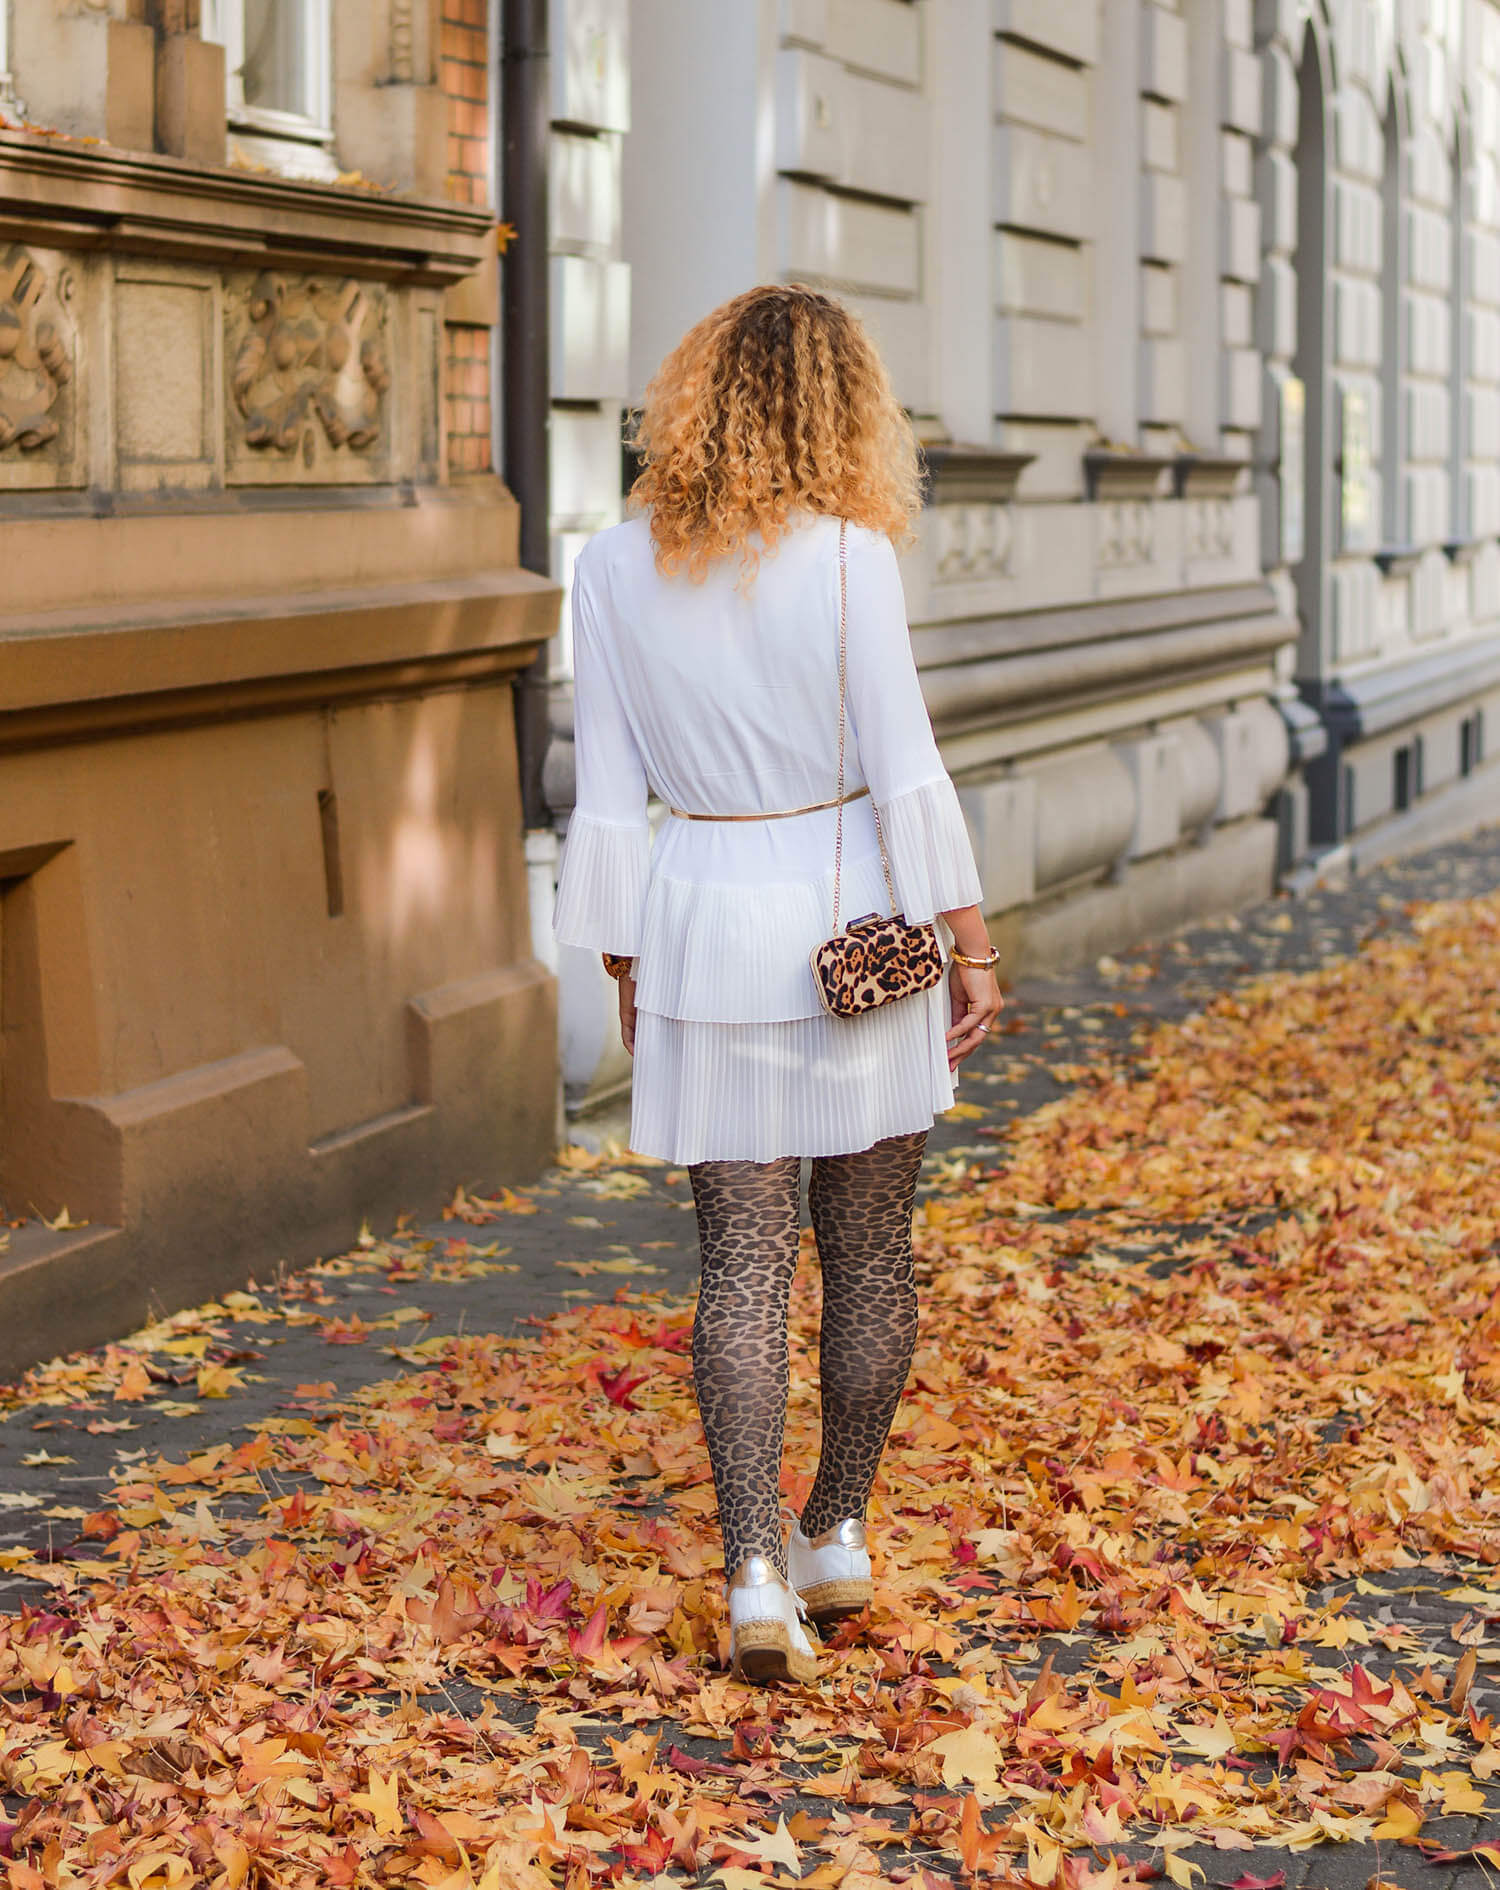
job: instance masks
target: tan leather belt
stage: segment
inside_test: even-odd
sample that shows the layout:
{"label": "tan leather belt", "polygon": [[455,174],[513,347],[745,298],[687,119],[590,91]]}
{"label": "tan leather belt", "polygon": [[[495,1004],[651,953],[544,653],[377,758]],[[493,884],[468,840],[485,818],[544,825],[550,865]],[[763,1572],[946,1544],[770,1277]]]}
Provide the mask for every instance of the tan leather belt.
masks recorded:
{"label": "tan leather belt", "polygon": [[[792,809],[750,813],[735,813],[719,814],[690,812],[668,805],[668,811],[673,817],[687,821],[742,822],[785,819],[835,808],[839,805],[837,798]],[[869,794],[868,787],[861,787],[844,795],[845,805]]]}

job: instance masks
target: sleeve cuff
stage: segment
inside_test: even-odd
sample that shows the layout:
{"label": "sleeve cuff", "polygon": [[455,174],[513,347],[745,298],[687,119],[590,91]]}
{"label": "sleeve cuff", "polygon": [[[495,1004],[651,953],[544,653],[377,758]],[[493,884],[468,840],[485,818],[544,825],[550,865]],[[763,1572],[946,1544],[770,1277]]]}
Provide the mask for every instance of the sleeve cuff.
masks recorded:
{"label": "sleeve cuff", "polygon": [[648,823],[615,824],[576,812],[571,817],[564,847],[554,919],[554,931],[560,943],[631,958],[639,951],[650,868],[651,833]]}
{"label": "sleeve cuff", "polygon": [[908,924],[927,923],[940,913],[983,903],[983,893],[967,828],[952,781],[945,775],[879,805],[897,897]]}

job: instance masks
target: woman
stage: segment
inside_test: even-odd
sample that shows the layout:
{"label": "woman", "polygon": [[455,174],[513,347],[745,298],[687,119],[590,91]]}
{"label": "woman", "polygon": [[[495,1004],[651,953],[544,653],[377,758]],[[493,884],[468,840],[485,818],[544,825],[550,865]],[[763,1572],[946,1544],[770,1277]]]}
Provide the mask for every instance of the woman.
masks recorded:
{"label": "woman", "polygon": [[[875,350],[854,317],[828,296],[793,286],[756,288],[709,315],[671,353],[649,391],[636,443],[643,460],[629,521],[594,538],[578,561],[573,596],[577,788],[555,918],[562,942],[601,951],[617,979],[623,1041],[635,1058],[631,1142],[636,1151],[688,1167],[698,1219],[702,1274],[693,1338],[693,1378],[712,1464],[724,1544],[733,1670],[750,1679],[813,1678],[816,1658],[800,1624],[859,1612],[871,1597],[864,1511],[912,1357],[917,1324],[910,1221],[927,1130],[953,1099],[953,1071],[983,1040],[1001,1006],[970,842],[919,693],[894,545],[920,509],[916,443]],[[808,956],[831,932],[839,816],[841,614],[847,643],[841,887],[844,914],[890,911],[875,810],[889,857],[891,891],[910,925],[944,916],[953,940],[950,1009],[939,986],[848,1020],[823,1011]],[[798,1249],[800,1157],[813,1158],[809,1201],[824,1280],[820,1346],[822,1451],[809,1501],[784,1547],[778,1498],[788,1374],[787,1309]],[[653,847],[646,806],[653,793],[668,809]]]}

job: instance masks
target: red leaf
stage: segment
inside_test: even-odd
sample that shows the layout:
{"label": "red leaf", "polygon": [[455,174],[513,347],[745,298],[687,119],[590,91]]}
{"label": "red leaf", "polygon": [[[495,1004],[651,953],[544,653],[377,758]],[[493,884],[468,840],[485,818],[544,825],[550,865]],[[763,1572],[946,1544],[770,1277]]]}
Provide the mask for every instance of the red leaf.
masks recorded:
{"label": "red leaf", "polygon": [[417,1807],[412,1814],[420,1835],[417,1841],[408,1845],[408,1849],[416,1853],[433,1856],[451,1867],[458,1867],[463,1862],[463,1853],[453,1835],[436,1815]]}
{"label": "red leaf", "polygon": [[536,1578],[528,1577],[526,1611],[537,1620],[564,1620],[569,1611],[569,1601],[572,1589],[572,1582],[566,1577],[544,1592]]}
{"label": "red leaf", "polygon": [[608,1622],[608,1603],[600,1602],[582,1629],[569,1628],[568,1641],[575,1658],[583,1660],[596,1658],[604,1648]]}
{"label": "red leaf", "polygon": [[[417,1624],[428,1627],[437,1640],[445,1644],[461,1638],[484,1620],[484,1613],[462,1604],[459,1591],[449,1576],[443,1575],[436,1601],[428,1604],[412,1596],[406,1603],[407,1618]],[[466,1597],[472,1603],[472,1594]]]}
{"label": "red leaf", "polygon": [[1283,1890],[1287,1880],[1285,1871],[1281,1870],[1266,1877],[1257,1877],[1247,1872],[1232,1882],[1223,1883],[1223,1890]]}
{"label": "red leaf", "polygon": [[739,1777],[739,1768],[714,1762],[697,1759],[674,1744],[667,1750],[663,1761],[674,1769],[691,1777],[714,1775],[729,1777]]}
{"label": "red leaf", "polygon": [[646,1831],[644,1843],[637,1845],[620,1845],[620,1854],[629,1864],[639,1869],[650,1871],[654,1875],[662,1872],[672,1856],[672,1843],[662,1832],[653,1826]]}
{"label": "red leaf", "polygon": [[639,1408],[630,1395],[634,1389],[646,1381],[649,1374],[631,1374],[623,1366],[618,1372],[611,1375],[596,1367],[596,1382],[609,1400],[618,1407],[633,1412]]}

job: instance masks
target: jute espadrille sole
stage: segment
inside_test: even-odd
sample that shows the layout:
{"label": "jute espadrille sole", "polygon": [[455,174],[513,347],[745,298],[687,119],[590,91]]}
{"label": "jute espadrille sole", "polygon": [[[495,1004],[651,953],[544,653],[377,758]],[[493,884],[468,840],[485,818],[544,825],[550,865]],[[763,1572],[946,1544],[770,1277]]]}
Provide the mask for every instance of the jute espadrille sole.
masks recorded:
{"label": "jute espadrille sole", "polygon": [[737,1677],[760,1683],[791,1679],[804,1684],[814,1681],[817,1675],[817,1661],[794,1648],[786,1624],[777,1618],[744,1621],[733,1629],[732,1668]]}
{"label": "jute espadrille sole", "polygon": [[866,1580],[850,1579],[816,1583],[798,1591],[811,1619],[819,1624],[862,1613],[870,1603],[872,1595],[872,1583]]}

